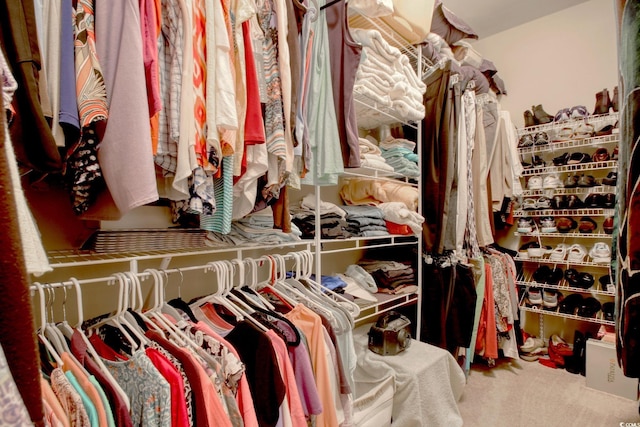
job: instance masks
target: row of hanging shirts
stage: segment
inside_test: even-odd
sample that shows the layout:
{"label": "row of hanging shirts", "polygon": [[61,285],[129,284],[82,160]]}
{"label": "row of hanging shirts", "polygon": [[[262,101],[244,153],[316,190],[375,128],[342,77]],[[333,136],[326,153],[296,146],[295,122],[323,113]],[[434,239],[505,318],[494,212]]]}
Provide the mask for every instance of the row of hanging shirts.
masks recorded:
{"label": "row of hanging shirts", "polygon": [[[318,426],[352,425],[353,373],[356,361],[352,333],[354,319],[360,312],[356,305],[310,280],[314,256],[308,251],[251,259],[212,262],[205,265],[168,270],[148,269],[141,273],[121,272],[108,277],[47,284],[34,283],[33,289],[39,294],[40,322],[37,334],[41,350],[41,381],[48,425],[126,426],[131,425],[156,426],[306,426],[309,421]],[[170,274],[180,273],[182,288],[183,273],[196,270],[215,273],[216,292],[186,301],[179,296],[167,302],[165,291]],[[84,321],[82,286],[107,283],[117,288],[117,306],[112,313]],[[62,288],[65,296],[62,321],[55,324],[51,307],[56,288]],[[77,321],[71,325],[66,317],[67,288],[75,289]],[[259,268],[269,265],[269,279],[258,282]],[[143,288],[146,281],[151,282],[145,302]],[[287,260],[294,261],[293,271],[287,272]]]}

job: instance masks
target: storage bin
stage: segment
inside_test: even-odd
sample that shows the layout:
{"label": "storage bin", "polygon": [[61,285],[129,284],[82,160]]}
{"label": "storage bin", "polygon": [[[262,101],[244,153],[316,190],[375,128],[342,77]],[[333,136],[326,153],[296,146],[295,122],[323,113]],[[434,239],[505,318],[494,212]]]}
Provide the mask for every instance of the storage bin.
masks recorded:
{"label": "storage bin", "polygon": [[353,406],[353,412],[354,426],[359,427],[387,427],[391,425],[391,421],[393,406],[393,398],[395,390],[395,384],[393,376],[389,376],[380,380],[372,381],[360,381],[356,380],[355,386],[356,390]]}
{"label": "storage bin", "polygon": [[626,377],[619,366],[617,360],[615,347],[610,343],[589,339],[586,348],[586,386],[595,389],[623,397],[632,400],[638,400],[638,379]]}

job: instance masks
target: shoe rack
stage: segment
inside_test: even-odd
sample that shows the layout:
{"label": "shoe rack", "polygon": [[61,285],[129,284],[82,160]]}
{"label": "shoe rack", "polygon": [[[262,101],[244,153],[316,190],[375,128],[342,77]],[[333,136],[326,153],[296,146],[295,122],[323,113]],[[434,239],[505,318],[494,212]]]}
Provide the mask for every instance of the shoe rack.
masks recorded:
{"label": "shoe rack", "polygon": [[[544,337],[544,318],[550,316],[571,319],[589,324],[614,326],[613,310],[609,313],[615,294],[607,290],[606,279],[601,283],[600,278],[610,276],[610,262],[592,258],[589,253],[597,242],[605,242],[611,252],[612,230],[608,227],[606,233],[603,225],[606,219],[614,216],[615,202],[606,206],[580,205],[592,194],[601,195],[616,194],[615,182],[611,181],[612,173],[617,171],[618,158],[614,155],[619,141],[618,124],[618,112],[527,127],[518,129],[518,139],[525,143],[517,149],[524,168],[521,178],[523,193],[518,209],[514,213],[515,221],[530,219],[531,231],[518,231],[514,233],[519,239],[521,249],[515,259],[520,265],[517,281],[520,298],[519,306],[522,311],[537,313],[539,317],[539,336]],[[575,229],[549,232],[548,228],[542,233],[541,218],[551,218],[555,221],[563,217],[573,219],[576,225]],[[573,294],[581,295],[568,299],[592,303],[594,298],[600,305],[599,311],[580,316],[577,305],[573,310],[571,305],[562,305],[563,300]],[[562,245],[569,247],[575,244],[582,245],[588,253],[581,259],[568,260],[568,253],[563,257],[557,253],[552,257],[553,250]],[[528,295],[529,288],[557,294],[557,304],[531,304]],[[579,158],[581,153],[592,155],[599,149],[608,151],[609,159],[600,158],[573,164],[553,160],[564,157],[569,158],[576,152],[575,158]],[[549,207],[537,208],[537,201],[545,197],[551,200],[559,197],[578,197],[578,206],[572,208],[554,203]],[[568,270],[593,278],[593,285],[587,288],[571,285],[564,273]],[[563,276],[558,282],[542,280],[534,273],[545,266],[553,270],[562,269]],[[593,134],[585,138],[583,133],[578,137],[566,137],[569,128],[583,130],[590,124],[593,128]],[[582,218],[590,218],[597,225],[591,232],[580,232],[578,224]],[[589,178],[580,180],[584,185],[565,188],[568,178],[576,175]],[[529,256],[530,251],[525,254],[521,247],[535,241],[542,249]],[[534,178],[533,189],[528,186],[530,178]],[[559,179],[544,179],[555,174]],[[603,185],[602,179],[612,185]],[[542,182],[549,185],[537,187]]]}

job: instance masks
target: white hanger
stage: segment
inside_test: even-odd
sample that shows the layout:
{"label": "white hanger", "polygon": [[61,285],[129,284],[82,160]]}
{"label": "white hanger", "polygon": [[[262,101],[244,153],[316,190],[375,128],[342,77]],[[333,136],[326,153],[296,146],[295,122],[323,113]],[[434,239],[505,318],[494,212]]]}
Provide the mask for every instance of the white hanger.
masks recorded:
{"label": "white hanger", "polygon": [[260,259],[269,263],[270,274],[270,278],[266,281],[258,285],[259,289],[265,288],[269,289],[277,296],[292,307],[294,307],[299,303],[297,301],[283,291],[279,290],[274,286],[277,281],[277,267],[275,259],[272,255],[266,255]]}
{"label": "white hanger", "polygon": [[261,294],[256,291],[256,288],[258,284],[258,276],[257,272],[258,266],[256,260],[252,258],[245,258],[244,261],[250,267],[251,275],[251,280],[247,287],[249,291],[244,293],[253,298],[251,299],[266,309],[273,311],[275,311],[275,307]]}
{"label": "white hanger", "polygon": [[[53,308],[53,304],[55,300],[55,291],[49,285],[46,288],[47,293],[50,297],[45,305],[47,306],[50,317],[47,314],[45,320],[47,327],[43,332],[55,349],[57,350],[58,354],[67,353],[71,353],[65,338],[59,329],[55,326]],[[43,285],[43,290],[45,289]]]}
{"label": "white hanger", "polygon": [[109,324],[116,327],[121,331],[125,338],[129,343],[133,353],[137,350],[139,346],[122,325],[120,322],[120,317],[126,308],[126,304],[128,304],[128,287],[127,280],[123,273],[118,272],[113,274],[113,280],[117,281],[119,285],[118,300],[118,305],[114,314],[106,318],[99,321],[90,327],[96,329],[105,324]]}
{"label": "white hanger", "polygon": [[186,346],[187,342],[186,338],[177,327],[167,320],[163,315],[159,313],[161,307],[164,302],[163,291],[164,289],[161,275],[159,271],[155,269],[148,269],[144,271],[150,274],[154,281],[153,284],[153,306],[143,314],[150,319],[153,324],[154,318],[163,332],[167,332],[179,346]]}
{"label": "white hanger", "polygon": [[101,357],[97,353],[95,349],[88,339],[81,327],[84,320],[83,317],[83,308],[82,293],[79,281],[74,276],[69,279],[72,283],[76,292],[77,310],[78,322],[73,328],[78,331],[80,336],[87,348],[88,352],[112,385],[113,385],[118,394],[124,402],[128,410],[129,410],[131,406],[130,401],[128,396],[121,387],[104,364]]}
{"label": "white hanger", "polygon": [[73,334],[73,330],[69,324],[67,320],[66,310],[67,292],[66,285],[65,287],[64,282],[62,287],[64,294],[64,299],[62,304],[63,316],[63,321],[55,325],[61,332],[64,336],[70,340]]}
{"label": "white hanger", "polygon": [[[168,273],[164,270],[161,270],[160,272],[164,278],[163,283],[163,296],[162,300],[161,312],[170,316],[174,318],[176,322],[182,321],[182,316],[178,310],[172,306],[167,303],[166,298],[166,288],[169,281]],[[181,277],[181,281],[178,288],[178,294],[180,298],[180,289],[183,279],[183,275],[179,268],[178,271]]]}
{"label": "white hanger", "polygon": [[41,321],[41,325],[37,333],[37,336],[47,349],[56,362],[57,366],[61,368],[64,364],[62,360],[53,345],[49,341],[46,337],[44,333],[47,329],[45,301],[44,291],[42,285],[38,282],[34,282],[39,294],[40,311]]}
{"label": "white hanger", "polygon": [[[124,275],[128,278],[131,283],[129,295],[131,296],[130,303],[128,307],[137,312],[141,312],[143,307],[144,302],[142,296],[141,285],[137,275],[131,272],[125,272]],[[121,323],[127,326],[138,339],[140,341],[141,345],[148,346],[149,342],[148,338],[144,334],[133,315],[129,311],[125,309],[120,317]],[[139,306],[135,306],[137,301],[139,301]]]}

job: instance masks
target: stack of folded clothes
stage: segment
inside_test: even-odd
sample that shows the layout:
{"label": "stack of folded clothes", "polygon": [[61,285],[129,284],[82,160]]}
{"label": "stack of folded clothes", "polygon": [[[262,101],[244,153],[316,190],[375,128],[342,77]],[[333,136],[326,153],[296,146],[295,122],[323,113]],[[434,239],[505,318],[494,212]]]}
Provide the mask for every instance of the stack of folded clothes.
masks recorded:
{"label": "stack of folded clothes", "polygon": [[342,208],[346,213],[346,218],[348,225],[347,230],[356,236],[368,237],[383,236],[389,235],[385,221],[383,212],[377,207],[373,206],[359,205],[361,206],[343,206]]}
{"label": "stack of folded clothes", "polygon": [[[400,114],[406,121],[418,121],[424,118],[425,109],[422,103],[422,96],[426,90],[426,86],[417,76],[407,56],[401,53],[399,49],[390,45],[382,36],[379,31],[373,29],[369,30],[353,28],[351,32],[355,40],[363,45],[363,49],[354,87],[354,92],[361,94],[374,101],[380,106],[389,107]],[[371,128],[379,126],[387,117],[380,113],[356,103],[358,126],[365,128]]]}
{"label": "stack of folded clothes", "polygon": [[380,293],[393,294],[398,294],[413,293],[418,289],[416,283],[416,277],[414,269],[410,265],[394,261],[374,260],[362,259],[358,263],[361,267],[373,277]]}
{"label": "stack of folded clothes", "polygon": [[346,205],[376,205],[386,202],[402,202],[409,210],[417,211],[419,196],[418,189],[405,183],[388,180],[381,180],[366,178],[349,178],[342,187],[340,191],[340,196]]}
{"label": "stack of folded clothes", "polygon": [[422,225],[424,222],[424,217],[416,212],[409,209],[402,202],[385,202],[387,203],[382,203],[377,206],[383,213],[385,222],[389,231],[391,234],[408,235],[414,234],[419,235],[422,231]]}
{"label": "stack of folded clothes", "polygon": [[226,234],[215,232],[208,232],[205,240],[205,244],[211,247],[215,247],[263,245],[273,245],[300,240],[301,232],[298,227],[292,224],[292,233],[285,233],[278,229],[274,228],[273,215],[270,207],[232,222],[231,231]]}
{"label": "stack of folded clothes", "polygon": [[418,155],[414,152],[415,146],[414,142],[405,139],[389,137],[384,141],[380,141],[380,145],[382,156],[389,165],[393,167],[394,171],[406,177],[412,178],[416,178],[420,176],[420,170],[418,166]]}
{"label": "stack of folded clothes", "polygon": [[[320,211],[320,222],[321,238],[328,239],[348,238],[354,235],[348,231],[348,224],[346,220],[346,212],[341,208],[333,203],[321,201],[319,209]],[[292,217],[292,223],[298,226],[302,234],[302,239],[311,239],[315,238],[315,195],[309,194],[303,198],[299,207],[292,207],[290,210]]]}
{"label": "stack of folded clothes", "polygon": [[384,171],[394,172],[394,167],[387,163],[385,159],[382,155],[382,152],[374,138],[368,136],[365,138],[359,138],[359,143],[361,166]]}

